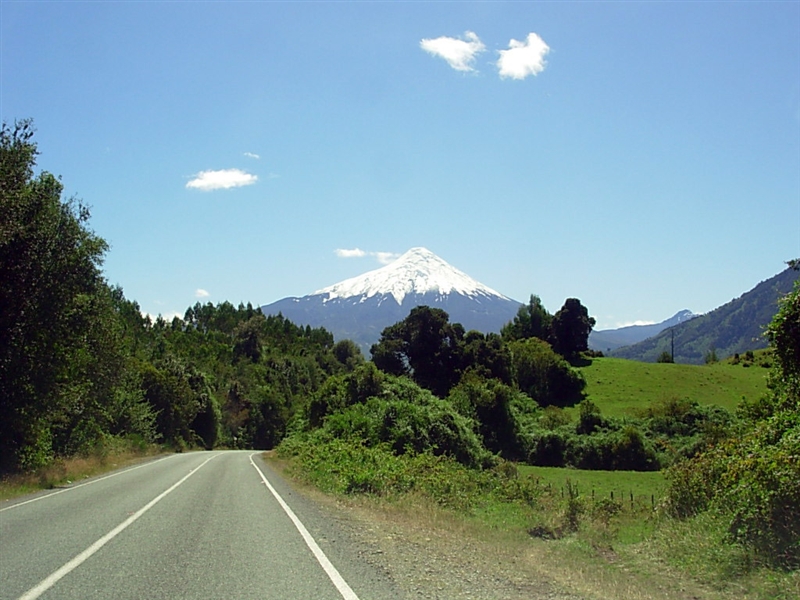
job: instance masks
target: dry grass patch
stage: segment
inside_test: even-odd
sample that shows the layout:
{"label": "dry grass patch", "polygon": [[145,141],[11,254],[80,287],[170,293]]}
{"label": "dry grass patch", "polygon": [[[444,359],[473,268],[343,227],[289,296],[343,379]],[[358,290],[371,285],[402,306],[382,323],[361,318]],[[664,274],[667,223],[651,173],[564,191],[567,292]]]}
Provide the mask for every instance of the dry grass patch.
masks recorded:
{"label": "dry grass patch", "polygon": [[160,449],[154,446],[146,448],[121,448],[105,449],[100,453],[57,459],[49,465],[31,473],[10,475],[0,479],[0,501],[4,501],[43,490],[69,485],[74,482],[105,473],[134,463],[159,453]]}

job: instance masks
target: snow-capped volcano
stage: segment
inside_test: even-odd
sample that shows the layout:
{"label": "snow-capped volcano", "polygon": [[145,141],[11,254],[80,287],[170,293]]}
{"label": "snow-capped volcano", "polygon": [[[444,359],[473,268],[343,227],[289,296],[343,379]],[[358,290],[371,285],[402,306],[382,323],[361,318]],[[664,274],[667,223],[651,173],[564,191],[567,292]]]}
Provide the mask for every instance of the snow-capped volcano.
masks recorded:
{"label": "snow-capped volcano", "polygon": [[497,332],[517,314],[519,303],[478,282],[425,248],[412,248],[388,265],[324,288],[306,296],[286,298],[260,308],[264,314],[281,314],[296,324],[324,327],[333,334],[336,340],[351,339],[366,349],[378,340],[383,329],[407,317],[413,307],[425,305],[446,310],[452,323],[461,323],[467,331],[473,329],[486,333]]}
{"label": "snow-capped volcano", "polygon": [[358,297],[363,300],[379,295],[391,295],[400,306],[405,298],[409,294],[434,294],[445,295],[455,293],[460,295],[474,297],[479,296],[496,297],[508,300],[505,296],[478,282],[425,248],[417,247],[409,250],[393,262],[383,267],[314,292],[314,295],[327,295],[326,301],[338,298],[351,298]]}

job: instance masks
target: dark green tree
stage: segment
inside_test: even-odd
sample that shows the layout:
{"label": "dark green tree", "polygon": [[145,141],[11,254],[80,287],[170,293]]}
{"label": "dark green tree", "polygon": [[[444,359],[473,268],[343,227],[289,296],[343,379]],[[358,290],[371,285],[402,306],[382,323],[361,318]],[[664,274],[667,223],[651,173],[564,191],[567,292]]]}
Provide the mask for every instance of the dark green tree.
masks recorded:
{"label": "dark green tree", "polygon": [[553,348],[556,352],[569,359],[575,358],[581,352],[588,350],[588,338],[596,322],[594,318],[589,316],[587,308],[582,305],[579,299],[573,298],[568,298],[561,309],[554,316],[552,322],[551,341]]}
{"label": "dark green tree", "polygon": [[460,378],[463,364],[463,347],[464,329],[459,323],[451,324],[447,313],[440,309],[422,306],[414,308],[406,319],[384,329],[378,343],[372,346],[371,351],[374,364],[384,372],[395,375],[410,374],[417,384],[431,391],[439,397],[444,397]]}
{"label": "dark green tree", "polygon": [[800,488],[797,483],[800,478],[800,421],[798,417],[800,404],[800,283],[796,282],[793,291],[780,301],[779,309],[767,330],[776,361],[769,378],[770,395],[753,404],[744,402],[739,411],[745,418],[747,427],[711,446],[688,461],[676,465],[667,472],[669,484],[667,507],[677,517],[689,517],[710,509],[726,524],[730,539],[754,551],[759,559],[777,565],[794,569],[800,568]]}
{"label": "dark green tree", "polygon": [[[0,303],[0,471],[40,467],[54,455],[91,441],[102,429],[100,404],[121,378],[118,332],[114,324],[113,301],[99,269],[108,244],[88,228],[89,209],[74,200],[61,201],[62,183],[47,171],[33,176],[38,149],[32,139],[34,131],[30,120],[0,127]],[[73,435],[76,423],[83,428],[78,436]]]}
{"label": "dark green tree", "polygon": [[332,352],[337,361],[345,367],[347,371],[352,371],[358,366],[362,364],[365,360],[359,347],[352,341],[352,340],[347,339],[337,342],[333,347]]}
{"label": "dark green tree", "polygon": [[464,341],[463,362],[465,371],[469,370],[483,378],[492,379],[497,379],[506,384],[511,385],[513,380],[510,354],[506,345],[498,334],[490,333],[485,335],[472,329],[466,334]]}
{"label": "dark green tree", "polygon": [[548,340],[550,336],[553,318],[547,311],[538,295],[531,295],[528,305],[521,305],[514,319],[502,328],[501,333],[503,339],[510,341],[534,337],[543,340]]}

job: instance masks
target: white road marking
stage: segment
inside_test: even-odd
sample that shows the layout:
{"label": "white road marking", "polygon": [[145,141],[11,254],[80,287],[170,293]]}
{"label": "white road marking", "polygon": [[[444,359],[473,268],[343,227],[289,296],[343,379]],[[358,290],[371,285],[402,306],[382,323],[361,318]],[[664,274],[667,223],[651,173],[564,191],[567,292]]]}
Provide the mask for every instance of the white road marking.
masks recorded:
{"label": "white road marking", "polygon": [[159,462],[176,455],[171,455],[130,468],[118,471],[108,475],[82,483],[58,490],[49,494],[36,497],[32,499],[14,504],[0,509],[0,513],[12,509],[28,504],[52,497],[56,495],[70,491],[108,479],[124,473],[155,464]]}
{"label": "white road marking", "polygon": [[38,584],[20,596],[19,600],[34,600],[40,596],[68,574],[79,566],[156,504],[179,486],[206,464],[218,455],[215,454],[207,459],[177,482],[132,515],[122,523],[101,538]]}
{"label": "white road marking", "polygon": [[270,483],[264,474],[255,463],[252,458],[253,454],[250,454],[250,462],[259,474],[263,482],[278,502],[295,526],[303,538],[305,542],[323,569],[344,599],[345,600],[359,600],[358,596],[353,591],[327,557],[303,524]]}

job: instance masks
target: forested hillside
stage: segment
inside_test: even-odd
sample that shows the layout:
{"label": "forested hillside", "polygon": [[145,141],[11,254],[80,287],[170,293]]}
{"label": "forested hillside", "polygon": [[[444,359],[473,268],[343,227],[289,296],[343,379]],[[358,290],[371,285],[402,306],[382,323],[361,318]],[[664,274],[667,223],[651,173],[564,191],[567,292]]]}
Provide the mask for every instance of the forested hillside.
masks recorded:
{"label": "forested hillside", "polygon": [[657,335],[635,344],[613,351],[612,356],[655,363],[664,352],[673,354],[674,362],[700,364],[711,358],[723,358],[767,347],[768,339],[765,335],[766,328],[778,310],[779,300],[791,291],[799,275],[794,269],[788,268],[773,277],[759,284],[741,296],[708,313],[678,324],[662,331]]}

